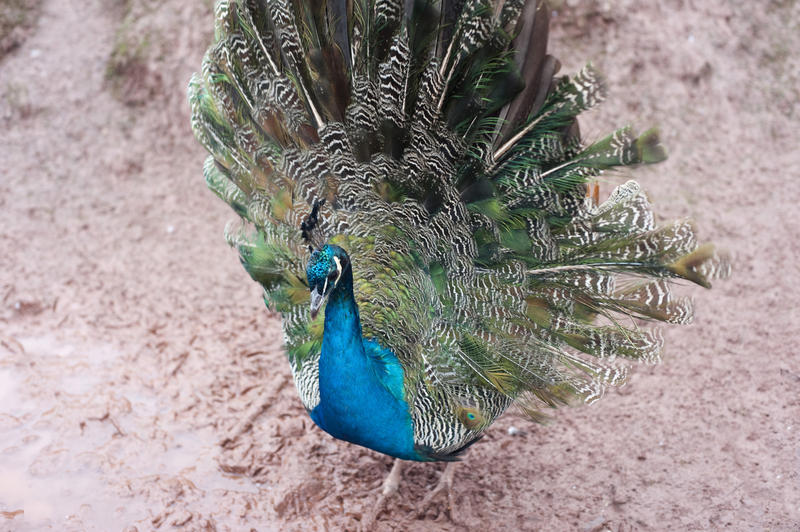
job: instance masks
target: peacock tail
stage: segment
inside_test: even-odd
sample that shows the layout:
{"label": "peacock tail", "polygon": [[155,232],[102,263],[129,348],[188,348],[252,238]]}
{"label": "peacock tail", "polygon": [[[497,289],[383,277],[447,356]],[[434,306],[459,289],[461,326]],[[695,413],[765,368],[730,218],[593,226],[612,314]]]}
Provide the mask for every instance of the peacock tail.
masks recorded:
{"label": "peacock tail", "polygon": [[215,38],[189,88],[194,134],[210,153],[203,168],[207,185],[244,220],[225,232],[251,277],[263,286],[266,304],[282,316],[286,350],[301,400],[310,412],[319,404],[319,364],[324,328],[323,315],[311,318],[306,267],[312,251],[327,243],[346,249],[351,259],[354,293],[364,338],[390,350],[402,367],[402,394],[413,422],[414,441],[429,459],[448,459],[476,439],[512,403],[538,421],[550,407],[599,399],[606,387],[624,383],[630,361],[658,362],[663,342],[659,332],[644,322],[688,323],[693,318],[691,300],[671,294],[672,285],[683,278],[705,287],[729,272],[728,262],[709,245],[698,245],[691,221],[680,220],[658,227],[646,196],[635,181],[624,182],[601,204],[590,193],[592,181],[612,168],[659,162],[666,157],[655,129],[637,135],[627,126],[598,141],[585,144],[579,132],[576,116],[603,100],[607,89],[601,75],[590,65],[572,77],[558,76],[559,62],[546,52],[549,12],[541,0],[219,0],[215,9]]}

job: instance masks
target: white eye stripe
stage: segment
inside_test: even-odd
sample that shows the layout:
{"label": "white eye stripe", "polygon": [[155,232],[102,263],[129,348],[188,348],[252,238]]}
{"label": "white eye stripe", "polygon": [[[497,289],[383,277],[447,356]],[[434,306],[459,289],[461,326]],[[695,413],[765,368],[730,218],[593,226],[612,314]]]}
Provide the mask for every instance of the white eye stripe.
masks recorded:
{"label": "white eye stripe", "polygon": [[337,271],[337,275],[335,280],[334,283],[335,284],[337,283],[342,273],[342,270],[341,263],[338,257],[334,256],[333,259],[336,265]]}

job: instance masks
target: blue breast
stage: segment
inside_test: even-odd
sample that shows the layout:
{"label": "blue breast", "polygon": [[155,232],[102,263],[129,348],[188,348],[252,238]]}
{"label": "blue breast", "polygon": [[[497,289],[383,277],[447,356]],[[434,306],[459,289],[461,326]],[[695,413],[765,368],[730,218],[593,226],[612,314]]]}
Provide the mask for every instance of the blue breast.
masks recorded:
{"label": "blue breast", "polygon": [[329,297],[325,313],[325,327],[319,365],[319,382],[320,402],[310,413],[312,420],[321,428],[333,436],[398,458],[410,460],[426,460],[414,450],[413,427],[408,404],[404,399],[403,382],[403,369],[396,356],[373,340],[363,340],[357,306],[346,290],[337,291]]}

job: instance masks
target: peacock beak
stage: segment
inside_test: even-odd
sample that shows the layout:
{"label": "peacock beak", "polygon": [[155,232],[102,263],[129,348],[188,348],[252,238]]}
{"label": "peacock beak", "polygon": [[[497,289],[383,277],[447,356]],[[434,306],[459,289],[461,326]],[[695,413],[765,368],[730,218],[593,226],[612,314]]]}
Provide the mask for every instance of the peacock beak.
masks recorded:
{"label": "peacock beak", "polygon": [[325,297],[322,293],[321,294],[316,286],[311,292],[310,311],[310,316],[312,320],[316,317]]}

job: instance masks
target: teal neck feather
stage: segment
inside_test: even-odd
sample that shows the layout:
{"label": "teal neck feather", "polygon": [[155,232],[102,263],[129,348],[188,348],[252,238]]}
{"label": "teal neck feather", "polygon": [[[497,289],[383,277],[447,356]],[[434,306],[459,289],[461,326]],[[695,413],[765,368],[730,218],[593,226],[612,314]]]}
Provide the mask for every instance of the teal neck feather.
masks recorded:
{"label": "teal neck feather", "polygon": [[403,370],[396,357],[390,350],[382,348],[375,340],[363,340],[358,309],[353,296],[352,270],[347,268],[331,294],[326,305],[322,349],[319,364],[320,403],[311,413],[311,417],[318,426],[333,436],[395,457],[410,460],[424,460],[414,449],[413,427],[408,405],[404,399],[403,384]]}

